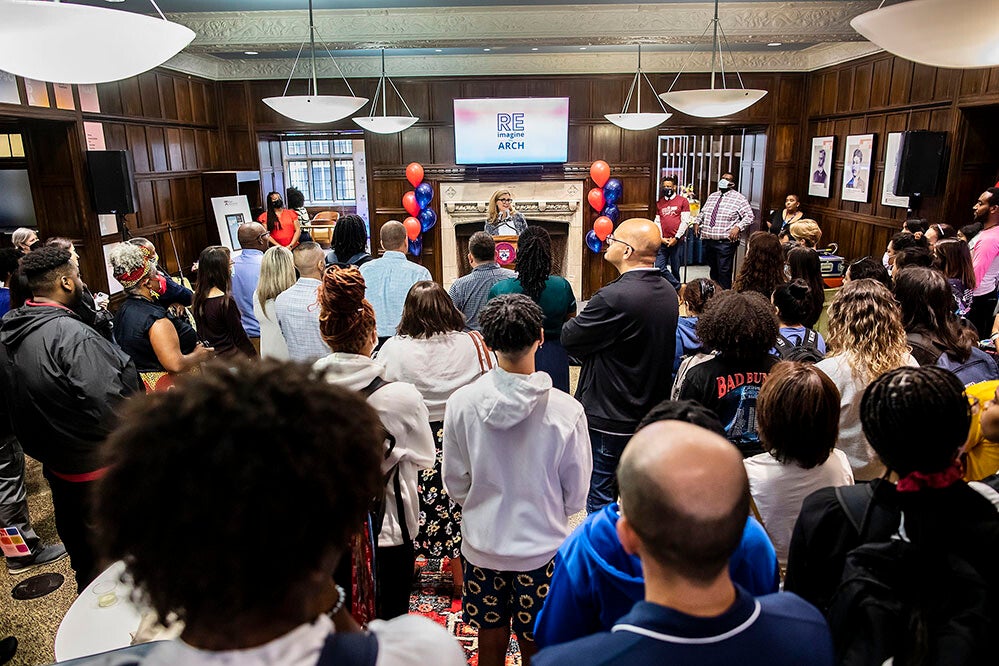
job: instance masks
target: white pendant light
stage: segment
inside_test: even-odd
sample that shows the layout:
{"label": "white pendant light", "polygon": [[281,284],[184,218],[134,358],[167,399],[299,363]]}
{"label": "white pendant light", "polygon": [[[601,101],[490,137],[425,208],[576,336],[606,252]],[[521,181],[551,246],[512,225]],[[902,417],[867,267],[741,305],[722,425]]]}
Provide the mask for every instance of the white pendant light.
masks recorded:
{"label": "white pendant light", "polygon": [[[641,44],[638,44],[638,67],[621,112],[616,114],[605,114],[605,118],[613,124],[626,130],[648,130],[660,125],[672,116],[666,109],[659,97],[655,97],[661,107],[662,113],[641,111],[641,79],[645,80],[656,96],[655,89],[641,68]],[[627,110],[631,99],[637,88],[637,95],[636,112],[630,114]]]}
{"label": "white pendant light", "polygon": [[[721,27],[718,15],[719,1],[714,1],[714,17],[702,34],[706,34],[708,29],[713,29],[711,72],[711,88],[677,91],[672,90],[683,71],[682,67],[667,92],[658,95],[666,104],[688,115],[699,117],[718,117],[734,114],[747,108],[758,101],[768,93],[764,90],[754,89],[745,89],[741,76],[737,70],[736,75],[739,82],[739,89],[727,89],[724,58],[719,37],[728,45],[727,40]],[[722,88],[716,88],[716,67],[720,67]],[[693,56],[693,51],[687,61]]]}
{"label": "white pendant light", "polygon": [[999,25],[996,21],[996,0],[963,0],[959,5],[951,0],[911,0],[864,13],[851,20],[851,26],[860,34],[881,48],[907,60],[942,68],[985,68],[999,65]]}
{"label": "white pendant light", "polygon": [[350,85],[332,54],[324,42],[324,47],[347,86],[350,96],[339,96],[319,95],[315,53],[315,37],[317,32],[314,21],[312,0],[309,0],[309,37],[311,73],[309,94],[288,96],[287,92],[305,46],[304,41],[300,48],[282,96],[265,98],[262,101],[278,113],[298,122],[314,124],[334,122],[350,115],[367,103],[368,99],[355,96]]}
{"label": "white pendant light", "polygon": [[[354,122],[366,130],[380,134],[389,134],[402,131],[416,123],[420,119],[413,115],[401,94],[385,72],[385,51],[381,49],[381,76],[372,100],[371,107],[367,116],[353,118]],[[409,116],[387,116],[387,89],[386,82],[393,88],[406,110]],[[381,95],[382,111],[381,116],[375,116],[374,111]]]}
{"label": "white pendant light", "polygon": [[149,0],[159,14],[159,18],[114,9],[36,0],[0,0],[0,69],[31,79],[70,84],[93,84],[119,80],[135,76],[162,64],[184,49],[196,36],[188,27],[167,21],[154,0]]}

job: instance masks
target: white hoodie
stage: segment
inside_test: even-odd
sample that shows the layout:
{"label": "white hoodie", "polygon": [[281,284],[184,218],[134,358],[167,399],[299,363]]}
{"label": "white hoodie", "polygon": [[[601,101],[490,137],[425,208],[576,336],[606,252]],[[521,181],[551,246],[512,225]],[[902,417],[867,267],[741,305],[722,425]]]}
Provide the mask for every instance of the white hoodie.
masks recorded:
{"label": "white hoodie", "polygon": [[[419,527],[418,473],[422,469],[433,468],[436,454],[434,437],[430,429],[427,409],[419,392],[411,383],[393,382],[379,389],[368,398],[368,403],[378,412],[382,425],[396,438],[396,444],[390,457],[382,462],[382,472],[387,473],[398,461],[403,502],[410,538],[416,539]],[[384,379],[385,367],[367,356],[336,352],[316,361],[313,368],[324,373],[329,383],[357,391],[367,388],[376,376]],[[396,508],[396,502],[393,484],[389,481],[386,485],[386,510],[383,524],[377,544],[383,547],[401,545],[403,541]]]}
{"label": "white hoodie", "polygon": [[539,568],[552,559],[569,531],[568,518],[584,508],[592,466],[587,422],[581,405],[568,394],[552,388],[551,378],[543,371],[527,375],[511,374],[497,367],[471,384],[455,391],[447,402],[444,420],[443,457],[443,482],[453,501],[462,506],[462,554],[474,565],[500,571],[528,571]]}

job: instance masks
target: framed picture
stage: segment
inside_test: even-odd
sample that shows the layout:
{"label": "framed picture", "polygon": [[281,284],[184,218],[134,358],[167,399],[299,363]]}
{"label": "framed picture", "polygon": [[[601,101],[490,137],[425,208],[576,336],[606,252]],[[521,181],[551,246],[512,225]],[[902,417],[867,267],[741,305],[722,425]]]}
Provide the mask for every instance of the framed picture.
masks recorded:
{"label": "framed picture", "polygon": [[902,148],[902,140],[903,134],[899,132],[888,133],[886,145],[884,179],[882,190],[881,203],[887,206],[909,208],[909,197],[895,195],[894,190],[898,175]]}
{"label": "framed picture", "polygon": [[831,169],[833,156],[834,136],[816,137],[812,139],[811,157],[810,161],[808,194],[811,196],[830,197]]}
{"label": "framed picture", "polygon": [[874,133],[864,135],[850,135],[846,137],[844,152],[844,171],[841,198],[845,201],[852,201],[865,203],[869,201],[869,188],[874,145]]}

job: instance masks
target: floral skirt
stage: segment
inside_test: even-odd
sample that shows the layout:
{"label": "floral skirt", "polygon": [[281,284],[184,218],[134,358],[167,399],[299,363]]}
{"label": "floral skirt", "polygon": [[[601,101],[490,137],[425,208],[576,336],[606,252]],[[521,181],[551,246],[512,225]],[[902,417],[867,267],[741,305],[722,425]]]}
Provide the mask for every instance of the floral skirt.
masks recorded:
{"label": "floral skirt", "polygon": [[460,530],[461,510],[450,498],[444,489],[442,479],[442,452],[443,422],[431,422],[430,427],[435,436],[436,456],[434,468],[420,471],[419,492],[420,503],[419,522],[420,528],[415,543],[416,555],[434,559],[447,558],[457,558],[460,554],[461,534]]}

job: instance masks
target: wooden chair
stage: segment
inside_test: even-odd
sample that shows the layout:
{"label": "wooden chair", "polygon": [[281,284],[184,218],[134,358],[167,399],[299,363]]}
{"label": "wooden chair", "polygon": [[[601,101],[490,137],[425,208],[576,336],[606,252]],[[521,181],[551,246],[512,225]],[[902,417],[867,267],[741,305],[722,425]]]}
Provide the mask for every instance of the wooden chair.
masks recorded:
{"label": "wooden chair", "polygon": [[328,248],[332,242],[333,229],[339,217],[339,212],[335,211],[323,211],[316,214],[308,227],[310,233],[314,241],[318,243],[322,246]]}

